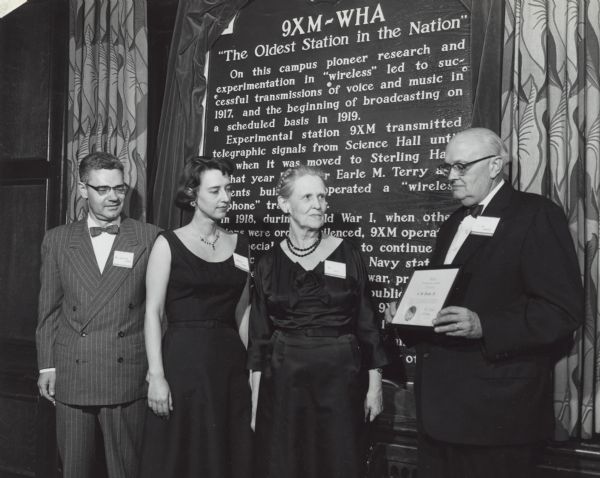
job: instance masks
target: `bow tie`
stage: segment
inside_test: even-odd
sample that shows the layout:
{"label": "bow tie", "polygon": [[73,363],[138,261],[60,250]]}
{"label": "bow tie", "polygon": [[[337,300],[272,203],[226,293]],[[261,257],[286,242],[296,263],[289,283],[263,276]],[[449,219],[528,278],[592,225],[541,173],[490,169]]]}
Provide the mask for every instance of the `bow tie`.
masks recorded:
{"label": "bow tie", "polygon": [[479,204],[475,204],[467,208],[465,212],[465,217],[469,215],[475,218],[476,218],[481,215],[481,214],[483,210],[483,205]]}
{"label": "bow tie", "polygon": [[119,230],[119,225],[115,224],[114,224],[103,227],[89,227],[89,230],[91,237],[96,237],[103,233],[103,232],[114,235],[118,234]]}

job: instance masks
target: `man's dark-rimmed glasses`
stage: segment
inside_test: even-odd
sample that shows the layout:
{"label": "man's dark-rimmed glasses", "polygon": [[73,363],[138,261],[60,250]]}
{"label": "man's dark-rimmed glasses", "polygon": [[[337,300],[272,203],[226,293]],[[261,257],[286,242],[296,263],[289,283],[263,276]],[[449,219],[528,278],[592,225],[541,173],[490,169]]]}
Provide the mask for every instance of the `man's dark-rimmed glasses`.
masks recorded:
{"label": "man's dark-rimmed glasses", "polygon": [[475,160],[467,163],[458,162],[451,164],[446,163],[441,166],[442,170],[447,177],[454,168],[459,176],[464,176],[470,167],[477,163],[497,156],[497,155],[493,154]]}
{"label": "man's dark-rimmed glasses", "polygon": [[125,184],[118,185],[114,187],[108,186],[102,185],[104,186],[94,186],[86,182],[85,185],[95,190],[100,196],[104,196],[108,194],[112,190],[114,190],[116,194],[120,196],[124,196],[129,190],[129,185]]}

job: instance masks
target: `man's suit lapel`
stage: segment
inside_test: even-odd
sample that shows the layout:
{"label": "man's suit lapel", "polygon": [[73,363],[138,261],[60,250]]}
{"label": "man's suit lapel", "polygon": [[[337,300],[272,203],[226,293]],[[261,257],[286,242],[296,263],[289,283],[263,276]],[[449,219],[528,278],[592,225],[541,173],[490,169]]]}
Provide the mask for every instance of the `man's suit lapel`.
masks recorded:
{"label": "man's suit lapel", "polygon": [[[140,245],[133,221],[126,219],[121,222],[119,233],[116,237],[102,275],[91,303],[90,309],[87,314],[87,321],[84,325],[84,328],[117,292],[123,282],[132,272],[135,265],[140,258],[144,250],[144,246]],[[121,267],[113,265],[115,251],[128,252],[133,254],[133,263],[131,268],[125,267]]]}
{"label": "man's suit lapel", "polygon": [[511,186],[506,182],[496,194],[485,209],[483,216],[496,217],[501,219],[492,237],[470,234],[458,252],[452,263],[460,265],[467,263],[483,246],[493,246],[496,240],[504,226],[506,211],[509,205],[513,190]]}
{"label": "man's suit lapel", "polygon": [[73,271],[82,281],[83,288],[91,294],[97,289],[101,276],[97,263],[87,226],[86,219],[73,223],[67,250],[67,255]]}

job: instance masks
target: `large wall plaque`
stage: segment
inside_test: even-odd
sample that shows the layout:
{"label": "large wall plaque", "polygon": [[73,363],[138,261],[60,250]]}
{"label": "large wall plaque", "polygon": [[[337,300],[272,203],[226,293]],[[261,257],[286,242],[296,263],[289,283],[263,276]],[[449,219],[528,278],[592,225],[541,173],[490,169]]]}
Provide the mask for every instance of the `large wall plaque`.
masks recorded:
{"label": "large wall plaque", "polygon": [[[374,301],[380,313],[388,301],[399,299],[414,267],[427,266],[439,226],[454,207],[446,178],[438,168],[444,158],[445,145],[454,133],[469,126],[471,106],[470,75],[470,17],[459,0],[344,0],[337,2],[298,0],[260,0],[243,9],[210,51],[203,151],[208,155],[228,158],[236,163],[234,202],[226,227],[248,233],[252,249],[258,254],[278,243],[287,229],[286,219],[277,208],[275,189],[281,171],[301,162],[322,167],[329,174],[330,206],[326,230],[333,234],[354,239],[359,246],[369,269]],[[400,347],[395,355],[411,368],[415,356]]]}

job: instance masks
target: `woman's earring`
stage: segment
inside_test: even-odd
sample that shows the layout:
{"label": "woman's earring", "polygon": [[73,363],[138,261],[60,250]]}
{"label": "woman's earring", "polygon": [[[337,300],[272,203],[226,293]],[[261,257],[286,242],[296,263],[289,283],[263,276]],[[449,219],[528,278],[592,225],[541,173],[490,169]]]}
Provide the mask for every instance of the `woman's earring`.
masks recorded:
{"label": "woman's earring", "polygon": [[196,206],[196,201],[191,201],[190,204],[194,209]]}

